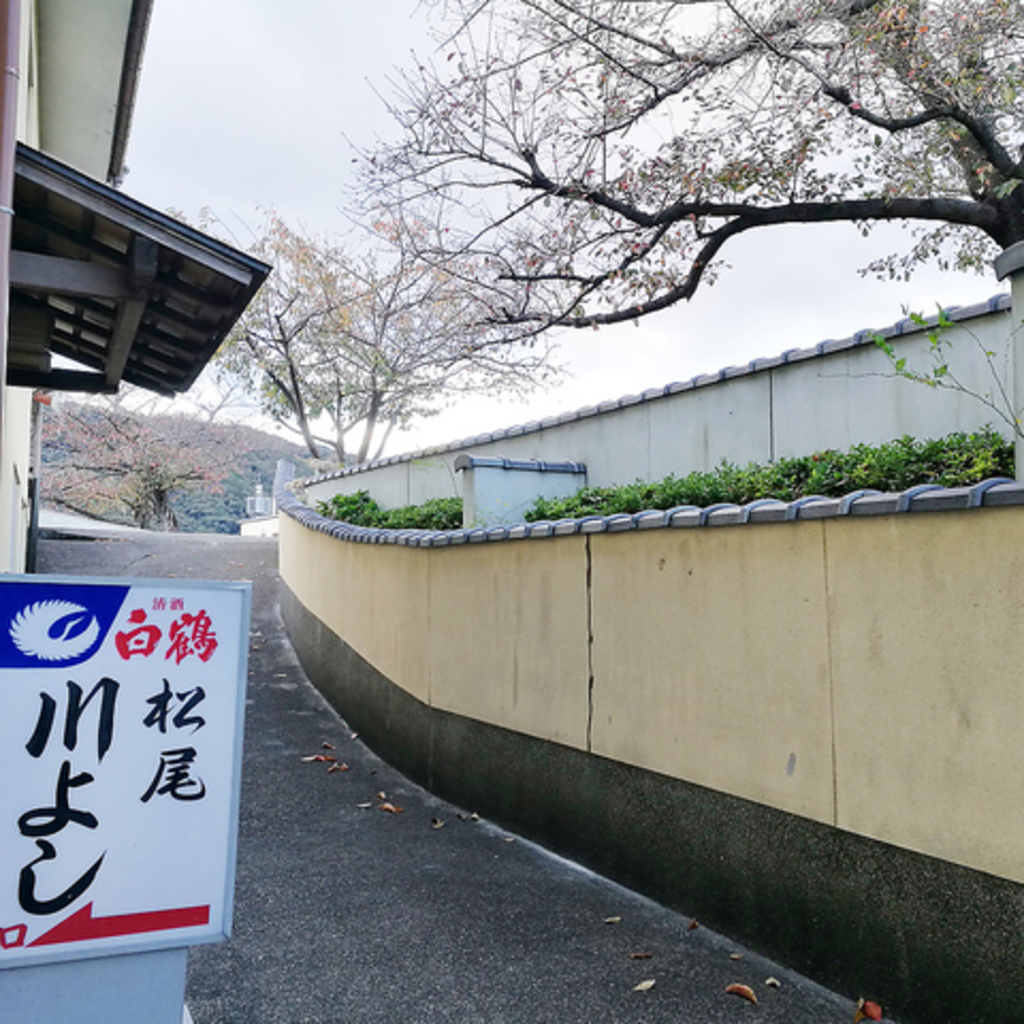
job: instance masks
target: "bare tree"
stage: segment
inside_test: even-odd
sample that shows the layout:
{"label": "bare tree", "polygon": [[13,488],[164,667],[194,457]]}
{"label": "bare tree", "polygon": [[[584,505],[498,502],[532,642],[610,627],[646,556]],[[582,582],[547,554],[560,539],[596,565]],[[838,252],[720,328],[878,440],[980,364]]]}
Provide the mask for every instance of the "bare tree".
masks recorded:
{"label": "bare tree", "polygon": [[255,251],[274,264],[274,272],[243,316],[219,358],[221,365],[247,382],[260,397],[264,412],[298,433],[315,459],[329,451],[340,464],[347,460],[349,436],[357,435],[354,457],[363,462],[372,452],[379,456],[392,430],[435,412],[458,395],[473,392],[523,392],[557,373],[544,346],[506,346],[481,324],[483,310],[469,285],[474,271],[465,260],[440,266],[421,257],[436,248],[443,230],[395,219],[376,222],[368,252],[360,256],[347,255],[339,245],[295,231],[273,216]]}
{"label": "bare tree", "polygon": [[849,222],[866,231],[879,222],[904,221],[920,228],[908,254],[880,257],[870,268],[881,274],[905,275],[927,258],[960,268],[985,269],[992,253],[1024,238],[1024,62],[1022,6],[1013,0],[433,0],[453,20],[436,59],[403,76],[393,110],[404,130],[401,142],[365,155],[363,185],[383,207],[433,211],[441,201],[460,210],[430,255],[438,265],[449,259],[487,269],[476,290],[490,324],[514,339],[555,325],[586,327],[635,319],[686,300],[715,273],[723,246],[744,232],[778,225]]}

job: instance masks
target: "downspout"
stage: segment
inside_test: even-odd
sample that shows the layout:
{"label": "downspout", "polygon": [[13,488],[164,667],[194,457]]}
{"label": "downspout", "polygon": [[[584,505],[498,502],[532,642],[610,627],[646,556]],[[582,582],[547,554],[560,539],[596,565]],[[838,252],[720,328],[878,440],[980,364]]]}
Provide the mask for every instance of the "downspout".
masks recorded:
{"label": "downspout", "polygon": [[117,189],[126,173],[125,159],[143,54],[154,0],[133,0],[125,46],[125,50],[117,106],[110,161],[107,174],[108,183]]}
{"label": "downspout", "polygon": [[4,413],[9,320],[9,306],[10,254],[12,234],[15,155],[17,138],[17,114],[19,79],[21,0],[0,0],[0,56],[3,62],[3,73],[0,77],[0,452],[4,443],[3,422]]}

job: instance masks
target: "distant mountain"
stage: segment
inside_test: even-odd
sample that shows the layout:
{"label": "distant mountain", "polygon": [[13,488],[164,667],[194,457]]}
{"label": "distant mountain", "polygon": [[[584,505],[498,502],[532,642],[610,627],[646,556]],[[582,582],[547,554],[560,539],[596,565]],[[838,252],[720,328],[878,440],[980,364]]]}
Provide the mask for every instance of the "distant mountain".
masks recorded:
{"label": "distant mountain", "polygon": [[181,532],[239,533],[239,522],[246,516],[246,499],[256,494],[256,485],[261,483],[264,495],[272,495],[277,462],[284,457],[305,468],[309,455],[304,447],[257,429],[240,425],[213,425],[215,434],[207,435],[208,442],[235,454],[227,456],[230,468],[221,482],[219,491],[205,488],[191,491],[180,491],[170,500]]}
{"label": "distant mountain", "polygon": [[284,439],[249,426],[231,423],[210,423],[195,417],[176,415],[145,416],[126,409],[117,403],[78,403],[65,399],[44,413],[41,492],[44,505],[145,528],[197,532],[237,533],[246,512],[246,499],[256,494],[258,484],[270,496],[278,459],[287,458],[305,468],[305,449]]}

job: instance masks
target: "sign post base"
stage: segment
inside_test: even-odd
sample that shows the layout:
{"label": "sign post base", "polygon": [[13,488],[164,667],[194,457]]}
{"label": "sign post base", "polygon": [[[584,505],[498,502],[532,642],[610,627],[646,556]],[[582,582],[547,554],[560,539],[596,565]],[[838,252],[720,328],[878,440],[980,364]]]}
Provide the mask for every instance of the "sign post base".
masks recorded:
{"label": "sign post base", "polygon": [[185,1014],[184,1002],[187,949],[179,948],[0,970],[0,1004],[3,1020],[25,1024],[118,1024],[182,1024]]}

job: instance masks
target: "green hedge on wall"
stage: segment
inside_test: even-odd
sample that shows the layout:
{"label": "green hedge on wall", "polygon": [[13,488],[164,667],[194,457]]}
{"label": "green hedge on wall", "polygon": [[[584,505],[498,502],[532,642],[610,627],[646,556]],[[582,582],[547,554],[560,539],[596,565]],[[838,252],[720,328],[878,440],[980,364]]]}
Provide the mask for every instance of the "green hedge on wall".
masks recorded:
{"label": "green hedge on wall", "polygon": [[988,427],[974,434],[954,433],[940,439],[918,441],[908,435],[878,446],[856,445],[847,452],[827,450],[800,457],[783,458],[766,465],[752,463],[744,468],[725,462],[712,472],[694,472],[682,478],[671,475],[653,483],[640,482],[614,487],[586,487],[563,499],[538,499],[524,517],[529,521],[636,512],[687,505],[706,506],[717,503],[742,504],[767,497],[790,501],[810,494],[838,497],[865,487],[893,493],[926,482],[949,487],[969,485],[993,476],[1014,476],[1013,448],[998,432]]}
{"label": "green hedge on wall", "polygon": [[328,500],[317,502],[316,511],[323,516],[361,526],[395,529],[430,529],[435,530],[458,529],[462,524],[462,500],[458,498],[431,499],[419,506],[406,506],[390,510],[383,510],[366,490],[349,495],[335,495]]}
{"label": "green hedge on wall", "polygon": [[[765,497],[789,501],[811,494],[838,497],[865,487],[891,493],[927,482],[949,487],[969,485],[993,476],[1014,476],[1013,446],[991,427],[971,434],[955,433],[933,440],[919,440],[906,436],[878,446],[856,445],[846,453],[829,449],[808,455],[741,467],[725,462],[712,472],[693,472],[684,477],[670,475],[661,480],[606,487],[586,487],[563,499],[538,499],[524,517],[528,521],[636,512],[687,505],[704,507],[716,503],[742,504]],[[462,526],[462,500],[457,498],[432,499],[421,505],[383,510],[365,489],[353,494],[336,496],[317,503],[316,510],[324,516],[362,526],[396,529],[456,529]]]}

